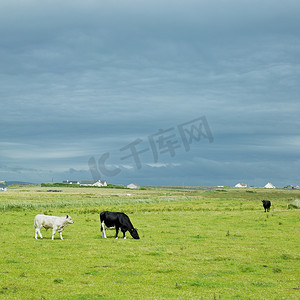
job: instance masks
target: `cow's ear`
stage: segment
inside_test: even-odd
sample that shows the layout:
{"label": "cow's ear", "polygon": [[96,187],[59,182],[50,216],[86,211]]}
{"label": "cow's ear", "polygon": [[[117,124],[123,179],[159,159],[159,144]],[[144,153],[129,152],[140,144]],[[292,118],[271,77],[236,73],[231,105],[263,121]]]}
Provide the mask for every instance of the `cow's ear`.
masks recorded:
{"label": "cow's ear", "polygon": [[67,218],[70,216],[66,215],[66,219]]}

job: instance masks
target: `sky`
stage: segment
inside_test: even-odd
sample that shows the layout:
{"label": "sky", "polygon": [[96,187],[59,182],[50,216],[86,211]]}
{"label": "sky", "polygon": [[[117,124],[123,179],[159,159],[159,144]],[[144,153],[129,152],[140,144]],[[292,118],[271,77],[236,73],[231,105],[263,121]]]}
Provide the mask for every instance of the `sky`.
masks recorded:
{"label": "sky", "polygon": [[240,182],[259,187],[271,181],[275,186],[300,185],[300,84],[300,2],[296,0],[277,1],[271,0],[171,0],[138,1],[134,0],[43,0],[0,0],[0,91],[1,107],[0,130],[0,180],[29,182],[34,183],[100,179],[112,184],[128,184],[132,182],[145,186],[174,185],[205,186],[235,185]]}

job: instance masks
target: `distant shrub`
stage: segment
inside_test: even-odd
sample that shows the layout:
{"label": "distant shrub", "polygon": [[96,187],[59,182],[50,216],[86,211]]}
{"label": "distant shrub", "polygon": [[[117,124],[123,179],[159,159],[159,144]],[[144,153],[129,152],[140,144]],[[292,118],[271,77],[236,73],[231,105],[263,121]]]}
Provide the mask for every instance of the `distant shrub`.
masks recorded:
{"label": "distant shrub", "polygon": [[126,189],[126,187],[122,185],[108,184],[107,187],[108,188],[122,189]]}
{"label": "distant shrub", "polygon": [[67,183],[41,183],[41,187],[73,187],[77,185],[71,185]]}

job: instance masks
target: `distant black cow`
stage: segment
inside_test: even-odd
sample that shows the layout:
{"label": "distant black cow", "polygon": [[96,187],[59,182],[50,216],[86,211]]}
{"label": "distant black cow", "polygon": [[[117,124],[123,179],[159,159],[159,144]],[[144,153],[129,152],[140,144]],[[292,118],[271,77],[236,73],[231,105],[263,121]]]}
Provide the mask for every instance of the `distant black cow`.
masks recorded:
{"label": "distant black cow", "polygon": [[268,211],[270,211],[271,203],[269,200],[262,200],[263,206],[265,210],[265,212]]}
{"label": "distant black cow", "polygon": [[116,240],[118,237],[118,232],[120,228],[123,233],[123,238],[126,239],[125,234],[126,231],[130,231],[129,232],[134,239],[139,239],[139,236],[137,232],[137,229],[134,228],[129,218],[126,214],[119,212],[113,212],[105,211],[100,213],[100,219],[101,225],[102,237],[106,238],[105,230],[105,226],[107,228],[115,228],[116,230]]}

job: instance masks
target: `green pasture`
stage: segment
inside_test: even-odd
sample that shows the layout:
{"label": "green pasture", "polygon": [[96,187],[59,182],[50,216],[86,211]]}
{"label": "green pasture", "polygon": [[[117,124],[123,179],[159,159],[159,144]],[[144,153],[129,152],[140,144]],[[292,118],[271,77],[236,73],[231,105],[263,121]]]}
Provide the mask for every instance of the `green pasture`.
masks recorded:
{"label": "green pasture", "polygon": [[[300,299],[300,236],[299,232],[300,210],[287,209],[287,204],[300,197],[300,190],[282,190],[217,188],[196,190],[156,189],[139,190],[88,188],[58,188],[21,186],[10,188],[5,192],[0,193],[0,299],[209,299]],[[107,231],[108,239],[101,239],[99,213],[104,210],[121,211],[127,213],[142,239],[136,241],[127,233],[127,240],[113,238],[116,231]],[[40,213],[62,216],[69,213],[75,222],[63,231],[64,241],[60,240],[58,232],[54,241],[51,240],[51,230],[46,231],[42,228],[43,239],[34,240],[33,216]],[[271,200],[273,207],[269,213],[265,213],[261,203],[262,199]]]}

